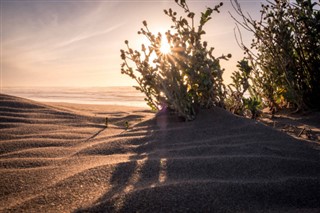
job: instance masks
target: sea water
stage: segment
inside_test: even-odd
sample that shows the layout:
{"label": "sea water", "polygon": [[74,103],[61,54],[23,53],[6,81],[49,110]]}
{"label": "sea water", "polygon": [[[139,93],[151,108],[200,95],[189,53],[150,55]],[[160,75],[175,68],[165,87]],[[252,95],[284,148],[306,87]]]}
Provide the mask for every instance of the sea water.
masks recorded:
{"label": "sea water", "polygon": [[115,105],[133,106],[140,107],[147,107],[147,106],[144,100],[144,94],[143,94],[132,87],[92,87],[88,88],[78,87],[80,88],[72,87],[18,87],[2,87],[2,93],[15,96],[26,98],[37,101],[46,102],[62,102],[84,104],[92,104]]}

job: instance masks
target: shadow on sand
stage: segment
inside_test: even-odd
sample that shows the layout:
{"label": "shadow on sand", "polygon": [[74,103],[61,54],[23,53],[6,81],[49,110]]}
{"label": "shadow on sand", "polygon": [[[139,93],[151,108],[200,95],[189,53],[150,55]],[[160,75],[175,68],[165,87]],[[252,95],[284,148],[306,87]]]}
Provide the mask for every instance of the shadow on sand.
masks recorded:
{"label": "shadow on sand", "polygon": [[[240,211],[253,212],[258,210],[264,212],[277,211],[275,212],[299,211],[317,212],[320,208],[319,198],[320,194],[320,170],[319,151],[312,148],[284,134],[256,122],[234,116],[220,109],[216,109],[213,113],[200,113],[196,121],[184,123],[180,121],[172,115],[165,113],[151,120],[139,124],[133,130],[126,132],[129,141],[127,145],[134,146],[133,153],[129,161],[120,163],[115,166],[109,183],[112,187],[91,206],[76,210],[77,213],[84,212],[231,212]],[[135,138],[130,139],[130,135],[144,130],[145,137]]]}

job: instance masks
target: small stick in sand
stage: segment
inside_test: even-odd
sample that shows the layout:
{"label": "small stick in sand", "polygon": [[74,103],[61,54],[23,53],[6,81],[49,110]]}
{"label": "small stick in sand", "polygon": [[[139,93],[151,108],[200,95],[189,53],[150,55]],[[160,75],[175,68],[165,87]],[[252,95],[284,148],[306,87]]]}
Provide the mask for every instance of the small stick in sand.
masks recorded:
{"label": "small stick in sand", "polygon": [[299,138],[303,132],[304,132],[305,128],[303,128],[298,135]]}
{"label": "small stick in sand", "polygon": [[129,127],[129,124],[127,120],[124,125],[125,125],[125,126],[126,131]]}
{"label": "small stick in sand", "polygon": [[106,117],[105,121],[106,129],[108,126],[108,117]]}

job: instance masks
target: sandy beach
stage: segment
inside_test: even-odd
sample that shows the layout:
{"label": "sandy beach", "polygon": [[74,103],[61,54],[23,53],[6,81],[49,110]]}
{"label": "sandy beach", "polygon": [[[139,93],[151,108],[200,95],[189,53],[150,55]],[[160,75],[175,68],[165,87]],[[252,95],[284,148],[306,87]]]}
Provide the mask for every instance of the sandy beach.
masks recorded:
{"label": "sandy beach", "polygon": [[[194,122],[182,122],[168,112],[163,112],[157,115],[145,108],[118,106],[90,105],[59,103],[42,103],[7,95],[0,94],[0,212],[320,212],[320,153],[319,144],[296,139],[259,122],[236,116],[220,108],[201,111]],[[109,126],[105,125],[107,116]]]}

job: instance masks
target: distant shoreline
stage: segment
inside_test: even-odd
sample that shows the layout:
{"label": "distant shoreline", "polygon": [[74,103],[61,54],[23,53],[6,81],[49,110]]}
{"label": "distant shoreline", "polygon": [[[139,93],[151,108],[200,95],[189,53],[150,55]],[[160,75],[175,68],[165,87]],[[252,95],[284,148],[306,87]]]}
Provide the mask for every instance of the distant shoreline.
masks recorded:
{"label": "distant shoreline", "polygon": [[135,107],[139,107],[148,108],[144,100],[144,95],[130,86],[113,86],[111,87],[3,87],[2,92],[4,94],[6,94],[25,98],[30,99],[35,101],[55,103],[59,102],[64,103],[86,104],[111,105],[130,106]]}

